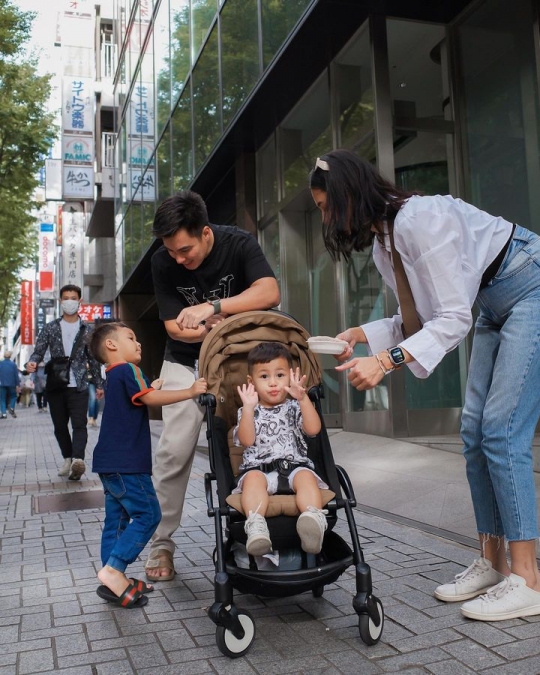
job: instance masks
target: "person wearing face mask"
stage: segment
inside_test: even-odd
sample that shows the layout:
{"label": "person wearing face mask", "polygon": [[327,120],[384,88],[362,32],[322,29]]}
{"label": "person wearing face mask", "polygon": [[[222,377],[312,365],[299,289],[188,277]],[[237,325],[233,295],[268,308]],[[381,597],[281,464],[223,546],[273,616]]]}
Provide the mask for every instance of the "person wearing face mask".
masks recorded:
{"label": "person wearing face mask", "polygon": [[[96,396],[99,400],[103,395],[103,382],[100,365],[86,348],[88,328],[87,324],[80,319],[78,312],[81,300],[81,289],[74,285],[64,285],[60,291],[61,318],[49,322],[38,335],[33,353],[26,365],[26,370],[33,374],[49,348],[52,360],[68,356],[71,360],[69,371],[69,383],[65,387],[52,390],[47,389],[47,398],[55,435],[63,457],[63,464],[58,473],[59,476],[68,476],[69,480],[80,480],[86,469],[84,460],[87,441],[88,381],[87,370],[91,372],[96,384]],[[71,420],[72,434],[68,428]]]}

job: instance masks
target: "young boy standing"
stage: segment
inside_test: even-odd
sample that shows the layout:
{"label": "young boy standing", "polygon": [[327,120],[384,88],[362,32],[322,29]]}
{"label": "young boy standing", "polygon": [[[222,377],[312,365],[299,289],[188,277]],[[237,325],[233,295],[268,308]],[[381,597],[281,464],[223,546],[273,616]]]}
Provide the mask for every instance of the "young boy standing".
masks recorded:
{"label": "young boy standing", "polygon": [[248,353],[248,383],[237,389],[244,406],[238,410],[238,423],[233,432],[234,444],[246,446],[240,468],[242,474],[233,493],[241,493],[242,508],[248,516],[245,526],[247,537],[246,549],[250,555],[261,556],[273,549],[265,516],[268,506],[268,495],[275,494],[278,488],[279,468],[292,469],[288,477],[288,487],[295,492],[297,506],[301,513],[297,522],[297,530],[303,550],[309,553],[320,553],[327,524],[322,507],[320,489],[329,487],[313,472],[314,465],[307,455],[307,445],[303,434],[312,437],[319,433],[321,426],[320,418],[303,386],[307,376],[301,376],[298,368],[293,371],[291,353],[282,344],[266,342],[258,345]]}
{"label": "young boy standing", "polygon": [[126,578],[125,571],[130,563],[134,562],[154,533],[161,519],[161,511],[151,478],[152,466],[150,429],[147,405],[162,406],[195,398],[206,391],[206,382],[201,377],[189,389],[160,391],[161,380],[150,383],[137,365],[141,359],[141,346],[132,330],[123,323],[115,322],[97,326],[90,337],[90,349],[96,360],[107,365],[106,400],[99,437],[93,456],[93,471],[99,474],[105,493],[105,518],[101,542],[101,557],[103,566],[97,575],[102,585],[96,590],[99,596],[122,607],[128,608],[145,606],[149,599],[143,594],[154,589],[141,581]]}

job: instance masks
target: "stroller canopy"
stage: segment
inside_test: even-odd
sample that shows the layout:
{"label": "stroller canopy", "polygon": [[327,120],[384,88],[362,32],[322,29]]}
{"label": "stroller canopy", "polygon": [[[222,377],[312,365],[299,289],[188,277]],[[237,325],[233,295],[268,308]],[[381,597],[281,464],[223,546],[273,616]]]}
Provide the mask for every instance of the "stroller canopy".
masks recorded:
{"label": "stroller canopy", "polygon": [[299,367],[301,374],[306,376],[306,390],[321,383],[321,370],[317,355],[309,350],[307,340],[310,336],[306,330],[290,316],[273,310],[245,312],[231,316],[220,323],[212,330],[202,343],[199,360],[199,374],[207,380],[209,393],[216,397],[216,415],[225,421],[229,428],[236,424],[238,408],[242,405],[236,388],[247,382],[247,353],[261,342],[278,342],[284,344],[292,355],[294,367]]}

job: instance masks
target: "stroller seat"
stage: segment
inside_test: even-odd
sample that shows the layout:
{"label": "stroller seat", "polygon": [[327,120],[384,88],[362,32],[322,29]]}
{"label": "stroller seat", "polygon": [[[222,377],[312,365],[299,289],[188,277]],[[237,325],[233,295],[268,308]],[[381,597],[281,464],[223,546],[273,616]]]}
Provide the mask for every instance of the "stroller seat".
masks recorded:
{"label": "stroller seat", "polygon": [[[212,330],[202,344],[199,360],[199,372],[208,382],[207,393],[200,398],[207,410],[207,435],[209,446],[210,472],[205,475],[205,489],[209,517],[214,518],[216,537],[215,566],[215,601],[208,613],[216,625],[216,642],[222,653],[233,658],[243,655],[250,647],[255,637],[255,624],[249,612],[237,609],[233,601],[233,589],[262,596],[279,597],[310,591],[318,598],[323,594],[324,586],[337,580],[348,566],[355,564],[357,593],[353,600],[353,607],[358,614],[360,635],[366,644],[375,644],[381,637],[384,619],[382,604],[372,595],[371,572],[363,557],[352,509],[356,503],[350,480],[342,468],[335,465],[319,402],[323,396],[321,370],[317,356],[308,349],[308,332],[290,316],[273,310],[241,313],[225,319]],[[293,364],[306,378],[306,389],[321,419],[321,431],[315,438],[306,438],[309,458],[313,461],[315,471],[330,487],[322,493],[324,507],[328,512],[322,551],[316,555],[302,553],[302,566],[298,569],[259,569],[251,562],[248,568],[237,565],[232,550],[234,545],[246,545],[245,518],[240,505],[240,495],[231,495],[244,449],[232,444],[232,431],[237,421],[237,412],[242,403],[236,388],[247,381],[247,353],[259,343],[273,341],[285,344],[292,356]],[[271,495],[266,518],[273,546],[277,552],[300,548],[300,540],[296,531],[296,521],[299,514],[294,495]],[[338,509],[344,509],[349,527],[353,549],[334,531]],[[217,502],[214,506],[213,482],[217,484]]]}
{"label": "stroller seat", "polygon": [[[266,514],[266,519],[280,516],[297,517],[301,514],[296,504],[295,496],[292,492],[289,494],[275,494],[269,496],[269,502]],[[233,429],[229,429],[227,436],[231,466],[233,474],[235,478],[239,475],[239,467],[241,463],[244,450],[242,446],[235,446],[232,439],[232,433]],[[227,504],[241,514],[246,516],[241,505],[241,494],[229,494],[226,499]],[[335,497],[335,493],[328,489],[321,489],[321,494],[323,509]]]}

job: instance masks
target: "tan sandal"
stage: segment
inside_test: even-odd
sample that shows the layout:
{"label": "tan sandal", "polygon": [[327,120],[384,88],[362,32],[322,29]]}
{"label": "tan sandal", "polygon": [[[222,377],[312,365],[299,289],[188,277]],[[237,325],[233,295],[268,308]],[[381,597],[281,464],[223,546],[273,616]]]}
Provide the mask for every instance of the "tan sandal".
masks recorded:
{"label": "tan sandal", "polygon": [[[150,555],[145,565],[146,576],[149,581],[153,582],[164,581],[168,581],[173,579],[176,573],[174,568],[173,555],[168,549],[159,549]],[[162,570],[171,570],[170,574],[163,576],[152,576],[148,575],[148,570],[155,570],[157,569]]]}

